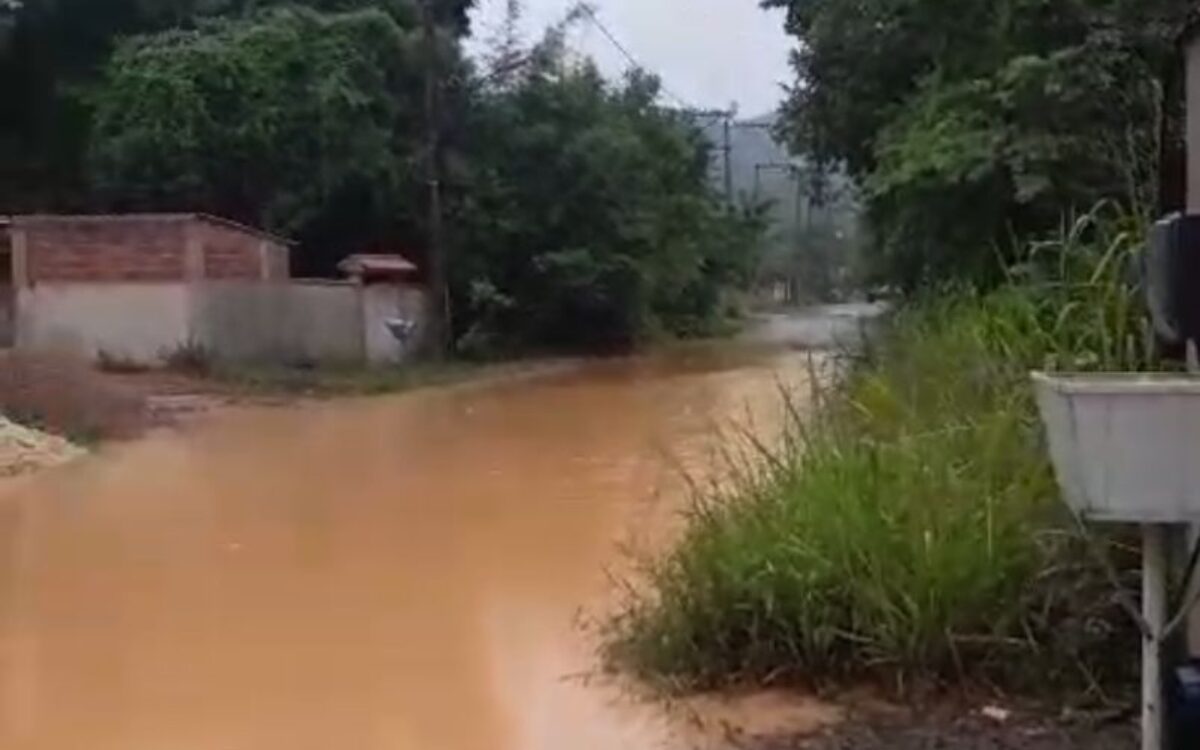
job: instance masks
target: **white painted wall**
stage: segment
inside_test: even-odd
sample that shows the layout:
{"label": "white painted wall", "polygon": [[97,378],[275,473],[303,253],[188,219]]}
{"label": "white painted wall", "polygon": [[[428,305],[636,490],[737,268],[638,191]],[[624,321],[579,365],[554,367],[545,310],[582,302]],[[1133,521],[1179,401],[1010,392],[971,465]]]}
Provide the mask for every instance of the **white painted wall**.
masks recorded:
{"label": "white painted wall", "polygon": [[42,283],[17,288],[17,346],[21,348],[64,351],[90,358],[96,357],[102,352],[113,357],[152,364],[188,339],[190,310],[188,288],[186,283],[65,283]]}
{"label": "white painted wall", "polygon": [[269,283],[232,281],[197,284],[193,287],[191,309],[191,332],[195,340],[223,358],[240,361],[307,362],[362,362],[364,357],[361,306],[358,287],[348,284],[320,283]]}
{"label": "white painted wall", "polygon": [[[388,283],[367,284],[363,289],[363,319],[364,323],[366,356],[368,363],[378,365],[396,364],[404,362],[418,353],[426,338],[429,318],[429,296],[423,288],[417,286]],[[414,324],[414,329],[408,339],[402,342],[393,335],[386,322],[393,319],[404,320]]]}
{"label": "white painted wall", "polygon": [[[183,344],[199,344],[221,358],[237,361],[398,364],[418,352],[427,328],[429,295],[419,287],[386,283],[361,286],[349,283],[231,281],[192,283],[44,283],[17,289],[17,344],[20,348],[65,351],[92,359],[104,353],[115,358],[153,365]],[[412,320],[417,326],[406,345],[397,340],[385,324],[388,319]]]}

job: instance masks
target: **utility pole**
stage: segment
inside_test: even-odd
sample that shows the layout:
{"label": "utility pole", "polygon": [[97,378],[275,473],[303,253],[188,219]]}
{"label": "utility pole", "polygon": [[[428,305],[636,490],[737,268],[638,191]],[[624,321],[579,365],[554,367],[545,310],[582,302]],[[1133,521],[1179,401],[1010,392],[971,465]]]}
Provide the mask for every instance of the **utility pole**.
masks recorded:
{"label": "utility pole", "polygon": [[681,111],[695,118],[721,118],[723,122],[723,144],[720,149],[722,153],[723,189],[727,202],[732,206],[734,202],[734,191],[732,169],[732,120],[736,115],[736,106],[731,106],[729,110],[684,108]]}
{"label": "utility pole", "polygon": [[731,135],[732,123],[731,121],[735,111],[731,109],[724,114],[724,146],[723,150],[724,168],[724,188],[727,202],[732,206],[734,202],[734,193],[732,171],[732,139]]}
{"label": "utility pole", "polygon": [[424,35],[425,57],[424,83],[425,87],[425,133],[427,196],[427,260],[431,298],[430,335],[432,354],[439,359],[450,351],[451,337],[451,315],[447,279],[443,224],[441,185],[441,142],[440,75],[438,60],[438,41],[437,24],[433,4],[437,0],[421,0],[420,7]]}

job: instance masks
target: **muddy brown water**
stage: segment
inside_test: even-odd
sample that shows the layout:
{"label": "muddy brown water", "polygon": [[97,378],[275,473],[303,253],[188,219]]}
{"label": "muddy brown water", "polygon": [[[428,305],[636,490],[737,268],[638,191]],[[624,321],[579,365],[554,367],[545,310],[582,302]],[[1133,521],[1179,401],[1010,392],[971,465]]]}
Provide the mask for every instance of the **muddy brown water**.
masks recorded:
{"label": "muddy brown water", "polygon": [[[780,384],[803,387],[807,370],[803,356],[779,353],[691,350],[685,353],[596,363],[565,373],[504,383],[419,391],[397,397],[227,412],[187,429],[109,448],[66,467],[0,490],[0,746],[9,750],[531,750],[693,747],[697,741],[670,711],[640,701],[596,675],[595,634],[582,625],[612,604],[612,577],[628,571],[627,544],[643,550],[662,544],[675,532],[685,495],[680,471],[711,478],[733,423],[771,441],[781,428]],[[809,710],[767,700],[765,711],[786,721]]]}

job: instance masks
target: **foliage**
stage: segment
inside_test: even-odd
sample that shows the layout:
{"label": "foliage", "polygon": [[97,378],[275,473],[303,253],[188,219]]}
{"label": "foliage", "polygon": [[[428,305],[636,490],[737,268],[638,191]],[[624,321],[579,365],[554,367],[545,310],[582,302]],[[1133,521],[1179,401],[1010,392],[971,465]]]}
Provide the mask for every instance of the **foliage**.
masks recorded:
{"label": "foliage", "polygon": [[1006,258],[994,249],[1020,246],[1012,241],[1047,230],[1065,210],[1119,197],[1140,210],[1154,201],[1163,76],[1172,63],[1173,39],[1190,4],[1184,0],[970,0],[949,4],[928,0],[766,0],[765,4],[788,9],[787,29],[803,42],[794,58],[799,80],[788,107],[790,134],[796,146],[826,163],[845,163],[866,188],[868,207],[879,239],[876,269],[885,278],[911,288],[954,276],[994,281]]}
{"label": "foliage", "polygon": [[1141,345],[1135,291],[1124,282],[1125,263],[1140,243],[1141,232],[1110,221],[1109,209],[1085,216],[1054,242],[1040,244],[1006,285],[986,294],[963,288],[901,310],[870,362],[856,367],[810,416],[796,403],[794,430],[780,451],[766,450],[763,468],[741,468],[733,492],[699,501],[680,546],[649,568],[649,587],[618,621],[612,653],[643,673],[693,686],[743,679],[820,678],[871,675],[898,678],[981,678],[1014,688],[1086,687],[1096,691],[1129,675],[1127,617],[1114,603],[1108,582],[1057,503],[1057,490],[1044,450],[1027,375],[1030,368],[1137,370],[1150,364]]}
{"label": "foliage", "polygon": [[[0,101],[0,213],[96,209],[86,165],[92,119],[90,102],[93,89],[101,79],[107,62],[119,39],[129,35],[193,29],[207,18],[243,18],[275,5],[306,6],[324,12],[342,12],[377,9],[390,14],[403,29],[415,26],[418,8],[412,0],[21,0],[0,0],[0,89],[5,95]],[[434,7],[440,23],[458,36],[468,31],[467,13],[475,0],[435,0]]]}
{"label": "foliage", "polygon": [[[201,375],[237,393],[268,396],[291,395],[320,398],[329,398],[391,394],[424,387],[448,385],[489,377],[503,377],[511,372],[498,366],[494,369],[464,362],[440,362],[364,368],[360,365],[341,365],[329,364],[313,366],[283,365],[253,365],[214,361],[201,373],[189,369],[189,374]],[[519,373],[518,365],[511,371]]]}
{"label": "foliage", "polygon": [[[207,211],[296,238],[293,271],[329,275],[347,252],[411,250],[425,245],[425,41],[415,0],[172,0],[166,3],[102,0],[69,19],[49,0],[16,9],[15,46],[0,53],[0,75],[41,92],[69,90],[71,95],[48,94],[45,118],[74,124],[70,143],[52,134],[29,154],[33,170],[10,181],[27,187],[21,200],[0,196],[13,210],[78,208],[123,211]],[[705,177],[706,155],[702,140],[682,116],[658,107],[656,81],[636,73],[623,85],[609,85],[590,67],[563,64],[563,34],[586,10],[577,6],[532,50],[519,50],[512,38],[493,71],[477,74],[462,58],[458,40],[471,0],[438,0],[441,94],[445,200],[455,252],[451,264],[456,332],[470,351],[496,353],[519,349],[617,347],[654,334],[686,335],[712,331],[729,313],[728,286],[746,281],[760,230],[757,216],[729,211],[710,194]],[[0,147],[23,152],[42,129],[33,109],[0,124]],[[24,73],[29,62],[45,62],[45,76],[35,81]],[[84,23],[100,7],[108,13],[102,23]],[[75,55],[56,51],[65,42],[79,43]],[[62,107],[73,107],[77,118],[61,118]],[[62,154],[61,171],[46,153]]]}
{"label": "foliage", "polygon": [[777,196],[768,208],[774,218],[774,231],[768,234],[762,261],[758,269],[759,285],[764,288],[786,282],[786,302],[797,304],[836,301],[861,288],[864,275],[859,266],[859,256],[865,241],[857,193],[842,174],[808,174],[798,169],[789,182],[794,195]]}
{"label": "foliage", "polygon": [[523,347],[619,347],[656,332],[685,335],[709,332],[725,313],[724,288],[744,280],[752,267],[760,227],[755,216],[739,214],[720,204],[711,193],[706,178],[707,154],[699,133],[679,114],[657,107],[658,81],[635,73],[621,86],[608,85],[590,64],[568,67],[551,53],[538,58],[515,79],[477,91],[469,121],[469,190],[459,217],[462,249],[454,260],[460,332],[468,349],[501,350]]}
{"label": "foliage", "polygon": [[97,187],[109,205],[124,210],[203,210],[306,239],[315,228],[336,221],[350,239],[376,235],[405,217],[397,212],[408,203],[420,123],[420,81],[416,47],[419,41],[379,9],[326,15],[299,8],[284,8],[243,19],[208,21],[191,31],[174,31],[123,41],[109,62],[104,86],[98,90],[92,147]]}

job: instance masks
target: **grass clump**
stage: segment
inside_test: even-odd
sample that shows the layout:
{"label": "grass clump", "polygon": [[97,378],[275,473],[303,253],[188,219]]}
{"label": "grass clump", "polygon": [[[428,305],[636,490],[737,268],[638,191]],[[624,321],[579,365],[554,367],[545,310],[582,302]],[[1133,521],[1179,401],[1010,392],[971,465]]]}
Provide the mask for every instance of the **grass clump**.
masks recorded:
{"label": "grass clump", "polygon": [[1125,679],[1132,667],[1132,637],[1108,581],[1060,505],[1028,379],[1029,369],[1137,369],[1149,366],[1135,291],[1126,281],[1126,270],[1141,241],[1137,223],[1101,207],[1069,227],[1055,241],[1039,244],[1004,287],[985,293],[963,288],[925,299],[899,311],[873,352],[820,398],[813,417],[796,417],[791,435],[779,449],[764,449],[761,465],[739,469],[733,491],[699,499],[680,545],[648,568],[648,580],[614,624],[608,655],[641,675],[681,687],[707,687],[731,681],[881,677],[890,680],[984,680],[1002,687],[1083,687],[1096,693]]}
{"label": "grass clump", "polygon": [[359,365],[342,365],[326,364],[309,366],[217,363],[208,370],[205,377],[224,386],[249,394],[264,395],[327,397],[384,395],[424,387],[459,383],[481,376],[482,367],[470,363],[451,361],[439,363],[419,363],[391,366],[366,367]]}

